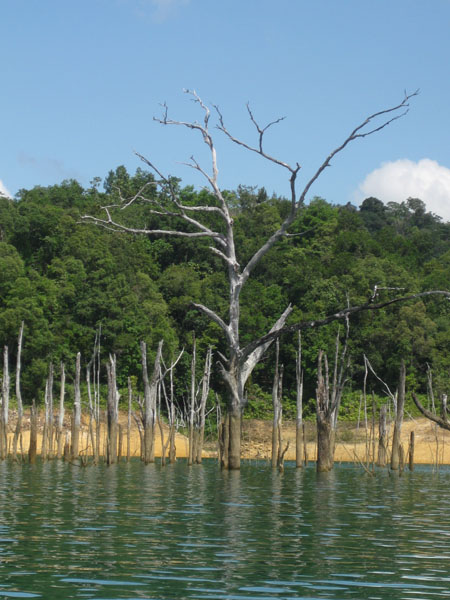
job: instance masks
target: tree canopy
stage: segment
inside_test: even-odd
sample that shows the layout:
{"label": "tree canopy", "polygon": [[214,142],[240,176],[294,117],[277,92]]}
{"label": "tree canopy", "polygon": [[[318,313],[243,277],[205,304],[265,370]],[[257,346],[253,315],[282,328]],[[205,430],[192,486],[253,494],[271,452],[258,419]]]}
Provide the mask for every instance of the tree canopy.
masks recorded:
{"label": "tree canopy", "polygon": [[[113,204],[119,191],[132,196],[146,184],[148,194],[165,194],[153,187],[153,175],[139,168],[133,176],[120,166],[106,176],[103,192],[98,189],[98,178],[88,190],[72,180],[53,186],[21,190],[15,200],[0,197],[0,344],[9,346],[13,355],[22,319],[25,323],[23,355],[23,383],[25,403],[42,394],[49,361],[73,363],[79,350],[87,361],[91,354],[95,333],[101,323],[103,352],[117,354],[120,383],[124,384],[128,375],[140,376],[139,341],[144,340],[151,352],[164,337],[166,355],[173,355],[183,345],[188,349],[183,363],[188,370],[190,342],[194,331],[200,351],[210,345],[223,352],[223,341],[219,327],[192,306],[200,301],[219,314],[226,309],[228,288],[220,257],[210,254],[207,240],[127,236],[80,224],[80,214],[95,214],[99,205]],[[266,332],[290,302],[293,306],[291,320],[319,318],[345,305],[347,295],[354,304],[367,301],[375,286],[379,288],[402,288],[405,294],[431,289],[446,289],[450,280],[450,225],[427,211],[421,199],[409,198],[400,203],[383,204],[382,199],[368,198],[359,207],[338,205],[316,197],[300,211],[289,232],[302,234],[283,239],[262,258],[242,294],[241,335],[243,345]],[[407,363],[410,382],[417,391],[424,390],[427,364],[433,365],[436,382],[447,377],[450,369],[450,302],[425,299],[418,303],[393,306],[390,310],[356,315],[351,323],[351,347],[354,367],[351,384],[356,388],[361,385],[363,352],[386,380],[395,381],[402,356]],[[247,260],[284,219],[289,209],[289,201],[256,188],[243,187],[225,192],[232,210],[238,255]],[[315,363],[319,348],[331,348],[338,324],[305,334],[306,392],[313,396]],[[285,365],[285,391],[294,397],[295,360],[295,336],[284,335],[280,356]],[[253,372],[248,396],[271,388],[272,362],[270,353]],[[204,190],[198,191],[174,179],[185,204],[214,206],[214,197]],[[125,216],[130,227],[152,219],[140,205],[130,206]],[[183,395],[187,387],[180,372],[176,386]],[[207,215],[211,227],[219,226],[213,211]],[[218,377],[214,384],[220,390],[221,382]]]}

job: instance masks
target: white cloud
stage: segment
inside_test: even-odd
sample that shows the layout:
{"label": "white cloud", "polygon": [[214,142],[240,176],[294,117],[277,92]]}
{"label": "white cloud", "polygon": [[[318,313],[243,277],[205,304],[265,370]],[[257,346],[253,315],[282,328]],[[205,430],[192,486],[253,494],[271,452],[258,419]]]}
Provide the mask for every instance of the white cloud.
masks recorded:
{"label": "white cloud", "polygon": [[11,198],[12,196],[2,181],[1,179],[0,182],[0,196],[3,195]]}
{"label": "white cloud", "polygon": [[392,162],[385,163],[367,175],[355,194],[355,200],[359,203],[365,198],[373,196],[386,203],[391,201],[400,203],[410,197],[419,198],[426,204],[427,210],[440,216],[446,221],[450,221],[450,169],[441,165],[433,160],[424,158],[416,162],[406,159],[402,159]]}

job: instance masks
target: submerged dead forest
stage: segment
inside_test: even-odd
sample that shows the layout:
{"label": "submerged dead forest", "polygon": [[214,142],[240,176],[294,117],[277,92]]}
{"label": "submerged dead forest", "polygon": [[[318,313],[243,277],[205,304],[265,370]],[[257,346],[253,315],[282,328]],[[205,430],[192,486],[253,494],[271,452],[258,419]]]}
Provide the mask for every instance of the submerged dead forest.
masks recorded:
{"label": "submerged dead forest", "polygon": [[[116,462],[120,441],[119,410],[126,406],[140,427],[142,460],[153,463],[155,429],[166,419],[170,428],[168,448],[180,424],[189,431],[189,463],[200,460],[206,415],[215,410],[223,467],[233,469],[240,467],[242,416],[273,417],[272,464],[282,466],[281,417],[295,417],[299,433],[304,418],[316,413],[318,440],[318,466],[323,453],[323,471],[331,468],[336,423],[342,415],[353,418],[363,390],[371,393],[374,410],[377,395],[389,395],[398,414],[405,401],[405,389],[414,394],[428,393],[428,408],[435,410],[434,395],[442,399],[444,422],[450,365],[449,277],[450,273],[450,224],[427,212],[420,198],[384,204],[382,199],[366,198],[360,206],[333,204],[317,197],[306,203],[309,190],[334,157],[355,141],[375,134],[406,114],[410,99],[418,93],[406,95],[401,103],[368,116],[326,157],[300,191],[296,188],[301,165],[291,165],[266,153],[263,141],[267,130],[282,119],[260,126],[248,106],[249,117],[256,129],[258,142],[254,147],[232,135],[216,106],[216,129],[236,145],[285,170],[291,191],[289,199],[270,194],[263,188],[240,186],[236,191],[219,188],[216,150],[210,123],[211,111],[194,92],[187,91],[204,116],[202,122],[171,121],[165,106],[159,124],[182,126],[200,135],[210,154],[210,172],[191,157],[189,165],[204,177],[210,190],[183,187],[181,180],[162,174],[151,160],[138,155],[149,170],[138,169],[132,176],[122,166],[110,172],[103,183],[96,177],[87,190],[71,179],[56,186],[19,191],[15,200],[0,197],[0,342],[3,348],[1,410],[1,454],[6,455],[12,370],[15,374],[15,399],[18,419],[12,447],[15,455],[24,405],[32,405],[32,422],[42,406],[45,412],[42,452],[53,451],[55,375],[58,371],[60,402],[57,454],[62,452],[61,422],[66,393],[73,404],[71,455],[77,458],[82,406],[88,406],[92,452],[99,455],[102,405],[107,407],[107,462]],[[297,434],[297,462],[301,462],[302,436]]]}
{"label": "submerged dead forest", "polygon": [[[145,383],[142,372],[142,341],[146,346],[150,371],[163,339],[161,354],[166,368],[178,360],[170,385],[178,409],[186,412],[191,392],[194,339],[197,354],[196,381],[201,381],[208,348],[213,352],[208,410],[223,397],[223,383],[215,367],[216,353],[224,352],[221,330],[192,305],[199,301],[222,311],[227,298],[227,281],[219,260],[207,251],[208,241],[143,238],[117,234],[80,223],[80,215],[114,201],[118,187],[130,196],[153,178],[151,174],[140,169],[132,176],[122,166],[109,173],[101,192],[99,179],[87,190],[72,180],[55,186],[21,191],[15,200],[0,198],[0,344],[8,348],[11,383],[11,407],[16,405],[14,387],[19,330],[25,322],[21,362],[21,391],[24,404],[43,408],[50,363],[54,368],[55,395],[60,393],[61,364],[65,365],[66,404],[73,405],[78,352],[81,358],[81,403],[88,404],[85,370],[100,347],[98,380],[102,406],[106,406],[109,356],[114,357],[120,408],[127,411],[129,377],[135,393],[144,396]],[[346,303],[347,294],[353,303],[364,302],[375,287],[401,288],[408,292],[446,288],[450,279],[450,224],[427,212],[420,199],[407,199],[402,203],[384,205],[380,199],[367,198],[360,207],[335,205],[316,197],[302,211],[292,230],[304,235],[281,240],[262,261],[243,293],[241,319],[244,341],[269,330],[276,316],[291,302],[293,319],[321,318]],[[427,299],[393,306],[384,310],[352,317],[347,351],[351,359],[341,410],[341,418],[355,418],[364,379],[366,356],[375,372],[395,390],[402,358],[406,361],[408,389],[420,395],[427,393],[427,369],[432,368],[436,396],[447,390],[450,370],[450,303]],[[276,364],[283,365],[283,417],[295,418],[297,385],[296,378],[297,334],[282,335],[276,362],[274,345],[255,368],[247,388],[246,416],[272,418],[272,392]],[[226,193],[233,211],[236,241],[243,256],[249,256],[280,223],[289,207],[288,200],[267,194],[264,189],[243,187]],[[302,352],[304,416],[315,415],[318,351],[333,353],[338,324],[303,333]],[[183,200],[194,203],[207,192],[197,192],[175,181]],[[141,221],[143,208],[135,206],[127,214],[128,223]],[[373,376],[370,390],[382,397],[385,389]],[[163,417],[167,419],[167,408],[163,401]]]}

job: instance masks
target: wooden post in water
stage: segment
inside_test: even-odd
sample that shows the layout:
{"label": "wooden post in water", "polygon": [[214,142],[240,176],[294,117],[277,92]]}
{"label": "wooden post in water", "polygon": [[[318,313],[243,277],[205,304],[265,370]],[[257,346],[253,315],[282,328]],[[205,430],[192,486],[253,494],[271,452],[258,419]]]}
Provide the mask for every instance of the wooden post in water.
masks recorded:
{"label": "wooden post in water", "polygon": [[191,388],[189,400],[188,413],[188,426],[189,436],[188,459],[188,466],[192,465],[194,460],[194,421],[196,397],[196,340],[194,334],[191,367]]}
{"label": "wooden post in water", "polygon": [[303,439],[304,457],[304,461],[305,469],[308,465],[309,459],[307,443],[306,429],[306,425],[303,421],[302,427]]}
{"label": "wooden post in water", "polygon": [[81,393],[80,389],[81,367],[81,353],[78,351],[76,358],[76,370],[74,386],[74,403],[73,410],[72,433],[72,446],[71,450],[72,460],[76,460],[79,455],[79,439],[81,424]]}
{"label": "wooden post in water", "polygon": [[48,405],[49,383],[49,378],[47,378],[45,386],[44,401],[44,421],[41,442],[41,456],[42,460],[47,460],[47,448],[48,426]]}
{"label": "wooden post in water", "polygon": [[110,465],[117,463],[117,445],[118,423],[118,409],[119,395],[116,383],[116,360],[115,356],[110,355],[108,365],[107,363],[108,386],[107,413],[108,434],[107,443],[107,464]]}
{"label": "wooden post in water", "polygon": [[411,430],[410,435],[409,448],[408,452],[409,470],[412,471],[414,470],[414,457],[415,437],[415,432]]}
{"label": "wooden post in water", "polygon": [[402,360],[400,372],[397,401],[396,414],[392,444],[391,461],[391,470],[398,470],[400,465],[400,442],[404,408],[405,398],[406,374],[406,369],[404,361]]}
{"label": "wooden post in water", "polygon": [[387,405],[385,404],[380,408],[379,421],[379,431],[378,454],[377,465],[381,467],[385,467],[387,463],[387,432],[386,428],[387,410]]}
{"label": "wooden post in water", "polygon": [[13,460],[17,460],[17,452],[18,442],[21,435],[23,416],[23,405],[21,393],[20,376],[21,378],[21,356],[23,336],[24,326],[24,322],[22,321],[18,339],[18,344],[16,366],[16,379],[15,386],[17,405],[17,420],[13,440],[12,456]]}
{"label": "wooden post in water", "polygon": [[34,464],[36,462],[37,448],[37,413],[36,409],[35,400],[33,399],[31,408],[30,417],[30,435],[29,450],[28,455],[30,464]]}
{"label": "wooden post in water", "polygon": [[202,455],[203,449],[207,401],[209,393],[212,359],[212,349],[210,345],[207,351],[202,382],[200,401],[198,413],[198,420],[196,428],[196,438],[197,436],[195,463],[200,464],[202,461]]}
{"label": "wooden post in water", "polygon": [[120,462],[122,457],[123,435],[123,429],[121,424],[118,424],[118,455],[117,459],[119,463]]}
{"label": "wooden post in water", "polygon": [[128,404],[127,427],[127,450],[126,459],[128,463],[130,461],[131,449],[131,425],[132,403],[132,386],[131,379],[132,378],[128,377]]}
{"label": "wooden post in water", "polygon": [[142,368],[144,387],[144,412],[143,419],[144,433],[143,431],[144,447],[142,453],[144,464],[154,463],[154,457],[155,447],[154,449],[155,428],[157,416],[157,395],[160,382],[160,367],[162,352],[163,340],[161,340],[158,345],[151,382],[149,381],[147,367],[146,343],[142,341],[141,344]]}
{"label": "wooden post in water", "polygon": [[280,453],[279,442],[281,423],[281,399],[279,394],[280,390],[280,378],[279,355],[279,338],[276,339],[275,354],[275,367],[272,391],[273,418],[272,423],[272,434],[271,457],[272,468],[276,468],[278,463]]}
{"label": "wooden post in water", "polygon": [[305,443],[304,433],[303,412],[303,372],[301,363],[302,355],[301,333],[299,330],[298,335],[298,349],[296,359],[296,467],[301,468],[306,463],[304,455],[304,449],[303,447]]}
{"label": "wooden post in water", "polygon": [[64,422],[65,408],[64,410],[65,388],[65,366],[62,361],[60,364],[61,373],[60,378],[60,398],[58,419],[57,426],[57,458],[59,459],[62,457],[64,444],[64,434],[63,430]]}
{"label": "wooden post in water", "polygon": [[0,430],[0,459],[6,459],[8,452],[8,437],[9,404],[10,382],[8,360],[8,346],[4,346],[3,359],[3,374],[1,394]]}

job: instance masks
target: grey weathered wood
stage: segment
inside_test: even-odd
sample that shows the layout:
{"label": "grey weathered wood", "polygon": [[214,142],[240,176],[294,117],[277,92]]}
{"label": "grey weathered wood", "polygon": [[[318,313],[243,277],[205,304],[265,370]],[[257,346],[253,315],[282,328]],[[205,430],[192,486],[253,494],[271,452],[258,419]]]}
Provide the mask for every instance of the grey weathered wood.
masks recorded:
{"label": "grey weathered wood", "polygon": [[65,397],[65,383],[66,377],[65,370],[65,366],[63,362],[61,362],[60,367],[61,374],[60,375],[60,394],[59,409],[57,425],[57,458],[62,458],[64,443],[64,425],[65,409],[64,405]]}
{"label": "grey weathered wood", "polygon": [[81,371],[81,353],[78,351],[76,358],[76,362],[74,386],[74,398],[72,420],[71,452],[72,461],[78,459],[79,453],[79,442],[81,423],[81,391],[80,387]]}
{"label": "grey weathered wood", "polygon": [[301,333],[299,330],[298,335],[298,348],[296,358],[296,467],[301,468],[305,463],[303,446],[305,442],[304,438],[303,415],[303,381],[302,358],[302,346]]}
{"label": "grey weathered wood", "polygon": [[23,404],[21,392],[21,357],[23,340],[24,326],[24,321],[22,321],[19,332],[16,365],[16,374],[15,389],[17,404],[17,420],[13,438],[12,455],[13,460],[17,460],[17,452],[18,444],[21,434],[23,418]]}
{"label": "grey weathered wood", "polygon": [[[351,315],[366,310],[375,310],[409,298],[418,298],[433,292],[450,297],[450,292],[442,291],[426,292],[383,302],[376,302],[379,292],[377,288],[365,304],[341,309],[322,319],[287,325],[287,319],[291,311],[289,306],[268,333],[253,341],[243,348],[240,341],[240,306],[241,292],[256,267],[262,259],[278,241],[291,235],[288,230],[296,220],[311,187],[330,165],[332,160],[350,144],[382,130],[397,119],[406,114],[409,101],[417,92],[405,96],[399,104],[371,114],[352,130],[342,142],[332,150],[312,174],[301,192],[297,191],[297,177],[300,170],[300,164],[291,165],[267,153],[264,146],[264,136],[268,129],[282,119],[278,119],[261,128],[248,106],[249,117],[256,129],[257,143],[253,146],[234,136],[226,126],[222,115],[217,107],[218,129],[234,143],[272,163],[286,170],[290,191],[290,209],[284,221],[255,252],[243,266],[239,263],[235,246],[232,210],[219,185],[216,148],[210,126],[211,111],[196,93],[187,90],[202,112],[204,121],[187,122],[169,119],[166,106],[159,122],[164,125],[179,125],[199,134],[210,152],[211,169],[208,173],[192,156],[189,165],[205,178],[214,196],[214,202],[207,205],[193,206],[184,204],[170,177],[164,176],[154,163],[138,153],[138,157],[158,176],[154,185],[164,187],[166,199],[145,198],[145,187],[129,199],[121,198],[118,204],[103,207],[105,218],[86,215],[81,219],[115,231],[152,236],[172,236],[193,239],[206,239],[211,241],[210,251],[222,259],[228,275],[228,316],[221,316],[208,307],[198,303],[193,305],[220,327],[227,342],[227,357],[221,364],[221,372],[228,391],[227,411],[229,416],[222,424],[229,429],[222,441],[226,438],[228,446],[223,453],[228,468],[237,470],[240,466],[240,451],[241,417],[245,402],[245,385],[253,369],[272,342],[284,331],[296,331],[324,325],[335,320],[346,319]],[[185,227],[179,229],[165,228],[130,227],[116,219],[114,215],[138,201],[144,201],[150,214],[160,217],[184,221]],[[214,214],[222,223],[222,227],[216,231],[202,215]]]}
{"label": "grey weathered wood", "polygon": [[403,420],[404,407],[406,391],[405,389],[406,383],[406,369],[404,361],[402,359],[400,371],[397,400],[396,411],[392,444],[390,468],[393,470],[397,470],[402,467],[401,462],[401,453],[400,446],[401,432]]}

